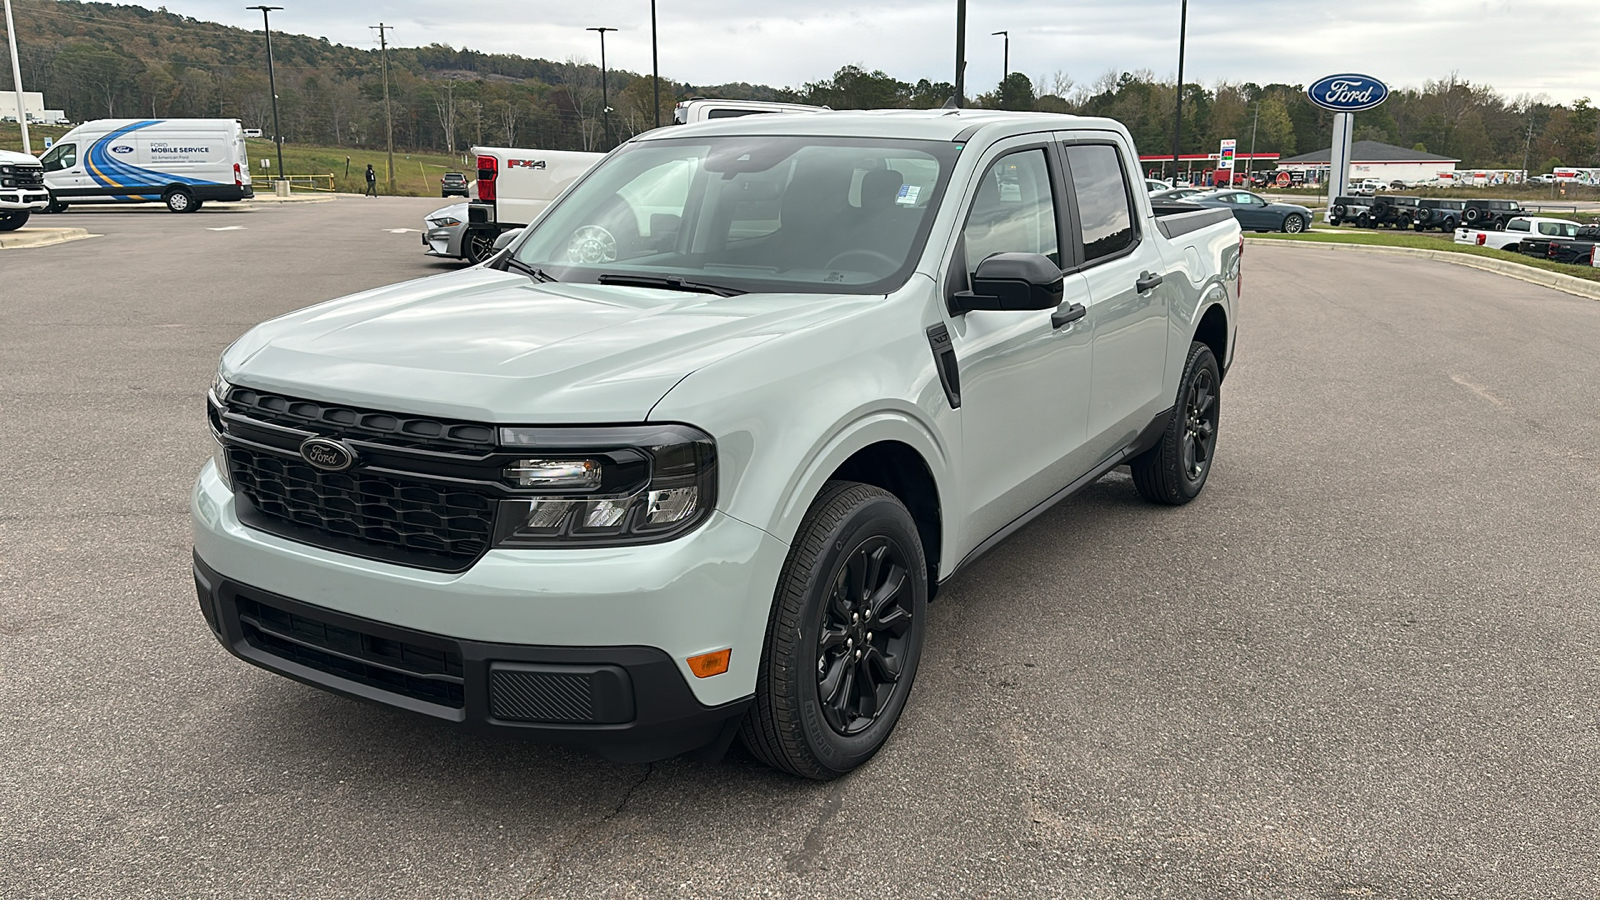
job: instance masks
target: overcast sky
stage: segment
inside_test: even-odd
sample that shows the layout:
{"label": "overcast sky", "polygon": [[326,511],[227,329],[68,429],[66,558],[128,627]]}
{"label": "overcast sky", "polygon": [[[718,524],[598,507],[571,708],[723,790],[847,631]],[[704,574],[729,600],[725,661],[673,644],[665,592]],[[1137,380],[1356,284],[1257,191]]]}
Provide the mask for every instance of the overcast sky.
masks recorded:
{"label": "overcast sky", "polygon": [[[1506,95],[1545,94],[1560,102],[1600,95],[1600,7],[1592,2],[1537,2],[1533,0],[1348,0],[1320,5],[1293,0],[1192,0],[1185,79],[1209,84],[1222,80],[1307,84],[1327,74],[1368,73],[1398,88],[1458,73],[1462,79],[1491,85]],[[882,0],[868,5],[831,0],[658,0],[662,75],[696,85],[745,81],[790,87],[827,76],[842,64],[854,63],[908,80],[953,80],[954,1]],[[649,0],[581,0],[569,3],[521,0],[401,0],[335,3],[276,0],[287,8],[273,14],[273,27],[361,47],[377,43],[368,27],[382,21],[396,26],[390,40],[401,46],[441,43],[533,57],[598,61],[598,37],[583,28],[603,25],[622,29],[607,36],[607,62],[614,67],[649,72]],[[1082,85],[1110,70],[1148,69],[1169,79],[1175,73],[1180,0],[969,0],[968,93],[986,91],[1002,77],[1002,39],[989,33],[1006,28],[1011,31],[1011,67],[1039,80],[1060,70]],[[259,29],[259,15],[242,9],[249,0],[161,0],[174,13]]]}

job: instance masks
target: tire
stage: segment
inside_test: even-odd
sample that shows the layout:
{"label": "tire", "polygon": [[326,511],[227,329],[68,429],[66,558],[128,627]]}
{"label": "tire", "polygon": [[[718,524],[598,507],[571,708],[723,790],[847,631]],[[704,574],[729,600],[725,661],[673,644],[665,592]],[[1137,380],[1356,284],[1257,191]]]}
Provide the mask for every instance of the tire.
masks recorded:
{"label": "tire", "polygon": [[463,240],[463,255],[468,262],[475,265],[481,263],[494,255],[493,243],[499,235],[495,232],[484,229],[468,230]]}
{"label": "tire", "polygon": [[54,196],[52,196],[47,207],[40,212],[51,214],[60,213],[66,211],[69,207],[69,205],[58,201]]}
{"label": "tire", "polygon": [[1328,221],[1330,226],[1334,227],[1338,227],[1341,221],[1337,216],[1333,216],[1335,217],[1330,217]]}
{"label": "tire", "polygon": [[29,220],[31,211],[27,210],[8,212],[0,212],[0,232],[9,232],[18,230]]}
{"label": "tire", "polygon": [[[912,689],[925,633],[928,571],[916,524],[900,500],[880,488],[853,482],[829,482],[807,512],[780,575],[761,658],[753,705],[741,724],[740,739],[754,756],[772,767],[802,777],[829,781],[867,763],[890,735]],[[858,683],[858,679],[874,682],[870,699]],[[893,622],[886,630],[879,621]]]}
{"label": "tire", "polygon": [[180,188],[175,188],[166,192],[163,197],[163,201],[171,212],[178,213],[188,213],[196,211],[199,207],[199,203],[195,199],[192,193],[186,189]]}
{"label": "tire", "polygon": [[1291,214],[1285,217],[1283,225],[1283,230],[1285,233],[1294,234],[1300,233],[1306,230],[1306,224],[1303,217],[1297,214]]}
{"label": "tire", "polygon": [[1172,416],[1159,442],[1153,447],[1131,460],[1130,467],[1136,489],[1145,500],[1166,505],[1183,505],[1194,499],[1205,486],[1214,456],[1220,411],[1220,372],[1216,358],[1207,344],[1193,342],[1188,355]]}
{"label": "tire", "polygon": [[1476,225],[1482,216],[1482,211],[1475,208],[1467,208],[1463,213],[1462,219],[1470,226]]}
{"label": "tire", "polygon": [[1357,218],[1357,226],[1363,228],[1372,228],[1376,227],[1372,222],[1370,215],[1366,213],[1362,213]]}

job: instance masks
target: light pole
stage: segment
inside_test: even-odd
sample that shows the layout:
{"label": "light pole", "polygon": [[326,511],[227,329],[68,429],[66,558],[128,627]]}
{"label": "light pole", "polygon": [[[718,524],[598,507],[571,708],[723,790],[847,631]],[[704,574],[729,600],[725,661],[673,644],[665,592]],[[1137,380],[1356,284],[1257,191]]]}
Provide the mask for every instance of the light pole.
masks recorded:
{"label": "light pole", "polygon": [[1187,6],[1188,0],[1182,0],[1182,10],[1180,24],[1180,35],[1174,139],[1172,155],[1175,173],[1178,169],[1181,143],[1182,117],[1182,95],[1184,80],[1184,63],[1186,36]]}
{"label": "light pole", "polygon": [[269,20],[269,11],[282,10],[282,7],[259,5],[245,8],[262,11],[266,44],[269,73],[269,88],[272,99],[274,134],[274,139],[277,150],[278,178],[280,182],[284,180],[284,170],[282,152],[282,137],[278,109],[278,98],[275,87],[274,65]]}
{"label": "light pole", "polygon": [[956,33],[956,61],[954,86],[956,107],[964,107],[964,79],[965,57],[966,17],[967,0],[957,0]]}
{"label": "light pole", "polygon": [[602,80],[602,115],[607,142],[614,146],[615,142],[612,132],[609,114],[610,110],[608,96],[607,70],[605,48],[605,33],[619,30],[611,27],[590,27],[585,30],[598,32],[600,37]]}
{"label": "light pole", "polygon": [[[1255,104],[1255,113],[1252,128],[1252,133],[1250,154],[1250,158],[1246,166],[1247,176],[1253,176],[1253,167],[1256,150],[1256,140],[1259,122],[1259,115],[1260,99],[1258,98]],[[1253,177],[1250,179],[1253,187]]]}
{"label": "light pole", "polygon": [[656,6],[656,0],[651,0],[650,6],[651,12],[652,71],[653,83],[654,121],[654,127],[660,128],[660,96]]}
{"label": "light pole", "polygon": [[13,84],[16,95],[17,111],[24,153],[31,155],[31,147],[23,96],[23,86],[21,81],[19,60],[10,0],[5,0],[5,14],[13,78]]}
{"label": "light pole", "polygon": [[993,32],[991,36],[1004,36],[1003,74],[1002,85],[1009,76],[1009,33],[1006,29],[1001,31]]}

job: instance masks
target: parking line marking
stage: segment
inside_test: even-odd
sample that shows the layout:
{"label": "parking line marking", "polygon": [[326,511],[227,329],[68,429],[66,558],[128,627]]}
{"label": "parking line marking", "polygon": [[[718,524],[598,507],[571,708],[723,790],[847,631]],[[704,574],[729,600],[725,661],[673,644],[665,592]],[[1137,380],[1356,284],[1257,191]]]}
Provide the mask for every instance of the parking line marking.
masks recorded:
{"label": "parking line marking", "polygon": [[234,225],[232,226],[212,227],[208,227],[207,230],[220,232],[221,231],[243,230],[247,226]]}
{"label": "parking line marking", "polygon": [[1481,397],[1498,407],[1503,407],[1507,404],[1501,399],[1496,397],[1486,389],[1478,385],[1472,383],[1457,375],[1450,375],[1451,380],[1457,384],[1467,388]]}

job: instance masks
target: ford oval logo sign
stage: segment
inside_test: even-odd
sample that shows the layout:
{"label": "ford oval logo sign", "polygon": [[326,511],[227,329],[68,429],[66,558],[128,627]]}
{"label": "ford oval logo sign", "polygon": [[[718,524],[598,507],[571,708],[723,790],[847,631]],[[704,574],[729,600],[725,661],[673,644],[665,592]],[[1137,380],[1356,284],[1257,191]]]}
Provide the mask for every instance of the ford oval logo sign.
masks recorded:
{"label": "ford oval logo sign", "polygon": [[1323,78],[1311,85],[1306,92],[1309,99],[1316,105],[1335,112],[1352,112],[1371,109],[1378,106],[1387,98],[1389,90],[1383,82],[1369,76],[1354,74],[1342,74]]}
{"label": "ford oval logo sign", "polygon": [[125,154],[134,152],[134,147],[127,145],[116,145],[111,148],[111,152],[119,154]]}
{"label": "ford oval logo sign", "polygon": [[306,439],[300,446],[300,454],[309,464],[321,470],[333,472],[342,471],[351,467],[354,463],[356,458],[353,450],[341,442],[326,438],[314,437]]}

